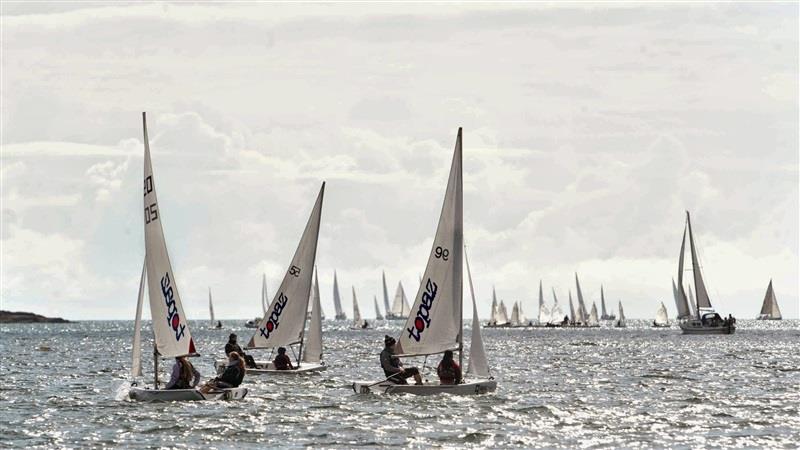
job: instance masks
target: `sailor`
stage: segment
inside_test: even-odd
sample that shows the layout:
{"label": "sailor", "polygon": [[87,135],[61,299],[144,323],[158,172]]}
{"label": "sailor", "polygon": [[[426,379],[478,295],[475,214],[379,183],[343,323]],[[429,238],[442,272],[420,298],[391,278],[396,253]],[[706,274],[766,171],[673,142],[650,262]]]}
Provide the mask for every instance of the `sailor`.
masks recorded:
{"label": "sailor", "polygon": [[254,368],[256,367],[255,361],[251,355],[247,355],[237,343],[237,336],[234,332],[229,335],[229,340],[225,347],[225,352],[226,356],[230,356],[231,352],[235,352],[242,357],[243,357],[246,363],[247,367]]}
{"label": "sailor", "polygon": [[422,385],[422,380],[418,369],[415,367],[404,368],[402,363],[398,357],[394,355],[396,341],[392,336],[385,335],[384,343],[385,347],[380,354],[380,362],[385,374],[391,382],[398,384],[407,384],[406,379],[413,376],[416,385]]}
{"label": "sailor", "polygon": [[166,389],[187,389],[194,388],[199,382],[200,378],[200,374],[187,359],[186,356],[180,356],[175,358],[176,360],[172,370],[170,379],[165,388]]}
{"label": "sailor", "polygon": [[201,392],[207,393],[214,389],[228,389],[238,387],[242,382],[246,372],[243,358],[237,352],[231,352],[229,355],[229,361],[225,369],[221,375],[209,381],[201,388]]}
{"label": "sailor", "polygon": [[286,347],[278,347],[278,354],[273,362],[276,370],[289,370],[294,369],[290,359],[286,354]]}
{"label": "sailor", "polygon": [[222,324],[221,321],[218,321],[216,325],[217,330],[218,329],[221,329],[222,328]]}
{"label": "sailor", "polygon": [[437,373],[440,380],[440,384],[445,385],[450,385],[459,384],[462,379],[461,367],[453,360],[453,351],[449,350],[445,351],[442,359],[437,368]]}

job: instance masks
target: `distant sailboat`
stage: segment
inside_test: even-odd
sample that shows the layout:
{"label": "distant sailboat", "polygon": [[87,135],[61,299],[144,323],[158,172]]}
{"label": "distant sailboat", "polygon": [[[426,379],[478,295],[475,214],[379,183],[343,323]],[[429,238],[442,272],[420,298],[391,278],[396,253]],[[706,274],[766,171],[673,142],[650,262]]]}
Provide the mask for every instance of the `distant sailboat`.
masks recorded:
{"label": "distant sailboat", "polygon": [[577,313],[578,311],[578,317],[577,324],[585,326],[587,325],[589,318],[584,301],[578,278],[577,273],[575,273],[576,289],[577,290],[578,306]]}
{"label": "distant sailboat", "polygon": [[[416,313],[408,317],[395,346],[398,356],[405,357],[440,354],[446,351],[458,351],[459,363],[463,363],[464,350],[463,333],[463,222],[461,151],[462,134],[459,128],[451,169],[439,222],[421,285],[415,297],[412,310]],[[395,384],[387,380],[376,383],[362,382],[353,382],[353,388],[356,393],[380,392],[385,393],[409,393],[418,395],[447,394],[472,395],[485,393],[496,390],[496,381],[486,378],[489,374],[484,372],[485,356],[473,351],[470,356],[470,368],[466,374],[478,376],[476,380],[446,385],[435,383],[417,385]],[[473,335],[480,336],[480,327],[477,321],[476,305],[473,301]]]}
{"label": "distant sailboat", "polygon": [[713,309],[706,289],[698,259],[695,243],[693,236],[689,212],[686,211],[686,221],[679,260],[678,289],[680,298],[686,299],[682,279],[683,275],[685,240],[688,231],[692,264],[692,270],[694,281],[694,289],[696,296],[698,316],[683,321],[679,324],[683,334],[733,334],[736,328],[733,320],[724,319],[717,313]]}
{"label": "distant sailboat", "polygon": [[210,318],[210,324],[213,326],[217,325],[216,324],[214,313],[212,298],[210,287],[209,286],[208,291],[209,308]]}
{"label": "distant sailboat", "polygon": [[618,328],[622,328],[626,327],[626,320],[621,302],[620,300],[618,303],[619,320],[616,320],[615,326]]}
{"label": "distant sailboat", "polygon": [[398,282],[395,297],[391,309],[391,313],[387,312],[386,317],[390,320],[405,320],[409,315],[411,310],[403,287],[402,282]]}
{"label": "distant sailboat", "polygon": [[659,308],[657,311],[655,319],[652,325],[654,327],[670,327],[669,323],[668,314],[665,306],[662,301]]}
{"label": "distant sailboat", "polygon": [[355,290],[352,286],[352,292],[353,314],[353,322],[350,329],[365,329],[369,327],[367,321],[362,319],[359,308]]}
{"label": "distant sailboat", "polygon": [[[385,271],[382,271],[382,288],[383,296],[384,310],[386,314],[388,320],[391,311],[389,301],[388,291],[386,282]],[[382,318],[379,320],[383,320]],[[376,310],[377,313],[377,307]]]}
{"label": "distant sailboat", "polygon": [[380,311],[377,299],[377,296],[374,296],[374,302],[375,316],[376,320],[384,320],[384,318]]}
{"label": "distant sailboat", "polygon": [[757,319],[760,320],[782,320],[782,316],[779,308],[773,288],[772,281],[771,278],[762,305],[761,311]]}
{"label": "distant sailboat", "polygon": [[520,317],[520,306],[518,302],[514,302],[512,309],[512,315],[511,313],[510,323],[511,327],[519,327],[524,325]]}
{"label": "distant sailboat", "polygon": [[597,308],[595,303],[593,302],[590,314],[587,322],[587,326],[592,327],[599,327],[598,313]]}
{"label": "distant sailboat", "polygon": [[[309,338],[316,336],[316,329],[321,326],[321,314],[317,304],[312,304],[311,322],[308,333],[305,332],[308,308],[313,296],[311,294],[314,268],[319,234],[325,183],[323,182],[293,257],[278,289],[267,311],[268,315],[261,320],[256,331],[249,340],[246,349],[272,349],[297,346],[296,366],[289,370],[277,370],[271,360],[256,360],[256,368],[248,368],[247,372],[253,374],[272,374],[299,373],[325,370],[326,366],[321,362],[311,362],[303,356]],[[217,370],[224,369],[225,360],[216,360]],[[311,347],[321,346],[321,342],[311,342]]]}
{"label": "distant sailboat", "polygon": [[503,327],[508,326],[508,321],[505,313],[501,314],[500,306],[497,300],[496,293],[494,286],[493,285],[492,294],[492,301],[490,319],[486,326],[489,327]]}
{"label": "distant sailboat", "polygon": [[601,315],[600,319],[603,320],[612,320],[612,321],[616,319],[616,316],[613,314],[607,314],[604,298],[604,289],[602,284],[601,287]]}
{"label": "distant sailboat", "polygon": [[337,276],[336,271],[334,271],[333,292],[333,298],[335,310],[335,320],[345,320],[348,318],[344,312],[341,304],[341,300],[339,292]]}
{"label": "distant sailboat", "polygon": [[576,315],[576,311],[574,307],[573,300],[571,294],[571,290],[569,290],[568,293],[569,306],[570,314],[570,325],[574,326],[575,325],[576,325],[578,321]]}
{"label": "distant sailboat", "polygon": [[550,311],[544,303],[544,299],[542,285],[542,281],[540,280],[538,296],[539,303],[538,320],[539,325],[546,325],[550,321],[551,315]]}
{"label": "distant sailboat", "polygon": [[[553,326],[561,326],[565,325],[565,315],[563,311],[558,302],[555,290],[551,288],[553,296],[553,305],[551,308],[551,315],[550,320],[548,325]],[[568,325],[569,320],[567,317],[566,322]]]}
{"label": "distant sailboat", "polygon": [[501,300],[498,307],[498,314],[496,322],[499,325],[505,325],[507,326],[510,322],[508,312],[503,300]]}
{"label": "distant sailboat", "polygon": [[[151,160],[145,113],[142,113],[144,141],[144,220],[145,264],[146,270],[142,277],[147,282],[154,337],[154,381],[153,388],[132,386],[129,391],[129,399],[141,401],[177,401],[235,399],[243,399],[249,391],[245,388],[219,389],[205,394],[194,388],[159,390],[159,358],[174,358],[184,356],[198,356],[178,290],[177,281],[168,255],[162,223],[164,210],[159,206],[156,194],[155,179]],[[133,342],[134,365],[139,365],[132,371],[141,373],[141,349],[141,342]],[[135,327],[141,327],[141,304],[143,297],[143,292],[139,295]],[[134,332],[135,340],[140,341],[142,333]]]}

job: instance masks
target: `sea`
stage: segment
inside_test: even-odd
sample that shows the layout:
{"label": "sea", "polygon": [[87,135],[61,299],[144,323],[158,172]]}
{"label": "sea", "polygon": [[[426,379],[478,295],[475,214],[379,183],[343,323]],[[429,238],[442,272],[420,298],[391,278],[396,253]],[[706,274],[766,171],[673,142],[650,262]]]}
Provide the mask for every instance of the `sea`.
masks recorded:
{"label": "sea", "polygon": [[[350,330],[348,322],[324,321],[324,358],[329,370],[311,376],[247,377],[244,384],[251,391],[244,401],[140,403],[127,400],[131,361],[132,321],[87,321],[64,324],[5,324],[0,327],[0,448],[385,448],[798,448],[800,444],[800,320],[771,321],[739,320],[737,333],[727,336],[683,336],[678,328],[651,328],[648,321],[628,320],[628,328],[562,329],[483,329],[483,336],[491,371],[499,386],[495,393],[470,397],[355,394],[350,385],[355,380],[380,380],[379,355],[385,335],[399,336],[402,322],[382,322],[373,330]],[[244,328],[244,320],[230,320],[218,331],[205,322],[192,322],[192,332],[201,356],[192,360],[205,379],[213,377],[213,359],[221,356],[229,333],[236,332],[245,343],[254,330]],[[425,378],[434,378],[437,360],[407,359],[406,366],[426,367]],[[152,356],[144,352],[145,379],[152,379]],[[152,335],[148,324],[142,334],[148,349]],[[162,380],[172,363],[162,363]]]}

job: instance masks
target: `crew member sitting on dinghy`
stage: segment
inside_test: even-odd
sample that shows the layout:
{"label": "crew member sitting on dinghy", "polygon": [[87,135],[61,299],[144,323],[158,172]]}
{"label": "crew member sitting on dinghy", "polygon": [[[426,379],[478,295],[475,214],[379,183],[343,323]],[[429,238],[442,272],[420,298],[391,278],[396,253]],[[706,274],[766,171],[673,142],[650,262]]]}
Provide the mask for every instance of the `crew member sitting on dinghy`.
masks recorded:
{"label": "crew member sitting on dinghy", "polygon": [[380,362],[385,374],[391,382],[398,384],[407,384],[406,379],[413,376],[415,380],[415,385],[422,385],[422,380],[419,371],[416,367],[403,368],[403,364],[398,357],[394,355],[396,341],[393,337],[386,335],[384,340],[385,344],[385,348],[380,355]]}
{"label": "crew member sitting on dinghy", "polygon": [[176,357],[175,365],[173,367],[170,379],[165,388],[166,389],[188,389],[193,388],[200,382],[200,374],[187,359],[186,356]]}
{"label": "crew member sitting on dinghy", "polygon": [[231,352],[236,352],[245,360],[247,367],[254,368],[256,367],[255,361],[251,355],[245,354],[241,347],[237,344],[237,336],[234,332],[229,335],[229,340],[225,347],[225,352],[226,356],[230,356]]}
{"label": "crew member sitting on dinghy", "polygon": [[286,348],[282,347],[278,347],[278,354],[274,360],[273,363],[276,370],[289,370],[294,369],[290,359],[286,354]]}
{"label": "crew member sitting on dinghy", "polygon": [[461,368],[454,360],[452,350],[446,350],[444,353],[443,358],[437,368],[437,373],[439,377],[441,385],[451,385],[460,384],[462,377]]}
{"label": "crew member sitting on dinghy", "polygon": [[242,382],[246,372],[243,358],[237,352],[231,352],[229,355],[229,361],[223,373],[219,376],[207,382],[200,390],[204,393],[208,393],[215,389],[228,389],[238,387]]}

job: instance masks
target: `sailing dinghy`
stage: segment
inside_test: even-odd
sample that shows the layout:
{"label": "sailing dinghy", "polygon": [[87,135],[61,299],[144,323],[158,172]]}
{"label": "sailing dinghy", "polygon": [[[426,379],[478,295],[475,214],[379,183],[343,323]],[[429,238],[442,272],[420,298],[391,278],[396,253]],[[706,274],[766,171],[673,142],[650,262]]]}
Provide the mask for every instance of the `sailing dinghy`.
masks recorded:
{"label": "sailing dinghy", "polygon": [[589,327],[598,327],[600,326],[598,318],[598,313],[596,305],[597,304],[593,302],[591,310],[586,326]]}
{"label": "sailing dinghy", "polygon": [[501,301],[499,305],[497,301],[495,288],[493,285],[492,297],[491,316],[490,320],[487,324],[486,327],[492,328],[497,327],[509,327],[509,322],[505,306]]}
{"label": "sailing dinghy", "polygon": [[334,270],[333,291],[333,296],[335,311],[335,320],[346,320],[347,317],[342,308],[340,295],[338,285],[337,273]]}
{"label": "sailing dinghy", "polygon": [[760,313],[756,320],[782,320],[782,316],[778,306],[771,279],[770,280],[765,296]]}
{"label": "sailing dinghy", "polygon": [[411,310],[401,281],[399,280],[392,306],[391,311],[386,313],[386,318],[389,320],[407,320]]}
{"label": "sailing dinghy", "polygon": [[[657,311],[655,319],[652,324],[652,327],[670,327],[667,310],[663,302],[662,301],[659,308]],[[673,289],[675,287],[673,281]]]}
{"label": "sailing dinghy", "polygon": [[601,314],[600,319],[603,320],[610,320],[612,321],[616,319],[616,316],[613,314],[608,314],[607,315],[605,302],[604,297],[604,289],[602,283],[601,286]]}
{"label": "sailing dinghy", "polygon": [[[294,346],[298,347],[296,362],[292,370],[276,370],[272,361],[256,360],[256,368],[247,368],[247,374],[290,374],[316,372],[327,369],[322,360],[321,309],[318,295],[313,295],[313,302],[311,292],[325,184],[323,182],[295,253],[276,294],[245,349],[276,349],[280,347],[288,347],[294,354]],[[305,332],[309,303],[313,303],[308,334]],[[224,370],[226,361],[222,359],[215,362],[218,373]]]}
{"label": "sailing dinghy", "polygon": [[218,389],[205,394],[196,389],[181,389],[159,390],[159,358],[174,358],[184,356],[198,356],[181,300],[167,250],[162,226],[163,210],[158,205],[151,161],[145,113],[143,113],[144,153],[144,221],[145,243],[145,269],[142,274],[138,299],[133,348],[134,357],[133,372],[141,375],[141,312],[144,294],[145,278],[147,283],[154,338],[154,380],[153,387],[133,385],[129,391],[129,398],[138,401],[169,401],[226,400],[243,399],[249,391],[245,388]]}
{"label": "sailing dinghy", "polygon": [[211,326],[215,328],[216,329],[221,329],[222,325],[221,321],[216,321],[215,318],[214,312],[211,291],[209,286],[209,302],[210,320]]}
{"label": "sailing dinghy", "polygon": [[374,301],[375,317],[376,321],[379,320],[381,321],[385,319],[384,318],[380,311],[378,304],[377,297],[378,296],[374,296]]}
{"label": "sailing dinghy", "polygon": [[360,312],[354,287],[352,287],[353,308],[353,322],[350,328],[353,329],[365,329],[369,328],[369,324],[366,320],[362,319]]}
{"label": "sailing dinghy", "polygon": [[712,307],[704,282],[693,236],[689,212],[687,210],[683,238],[679,260],[679,268],[677,289],[681,298],[685,300],[686,296],[683,285],[683,273],[686,236],[688,231],[689,238],[697,313],[686,320],[679,322],[683,334],[732,334],[736,331],[735,320],[723,319]]}
{"label": "sailing dinghy", "polygon": [[[459,128],[447,187],[439,222],[425,271],[409,317],[395,345],[396,355],[400,357],[426,356],[440,354],[448,350],[458,351],[460,367],[463,367],[463,260],[463,193],[461,164],[462,160],[462,132]],[[489,377],[488,366],[482,344],[476,303],[473,295],[472,349],[467,374],[474,376],[474,380],[452,385],[442,385],[437,382],[419,385],[395,384],[386,380],[377,382],[357,381],[352,386],[356,393],[407,393],[419,395],[447,394],[472,395],[495,391],[497,383]]]}
{"label": "sailing dinghy", "polygon": [[621,302],[620,300],[618,303],[618,307],[619,317],[617,321],[616,319],[615,326],[615,327],[620,328],[625,328],[626,326],[626,320]]}

